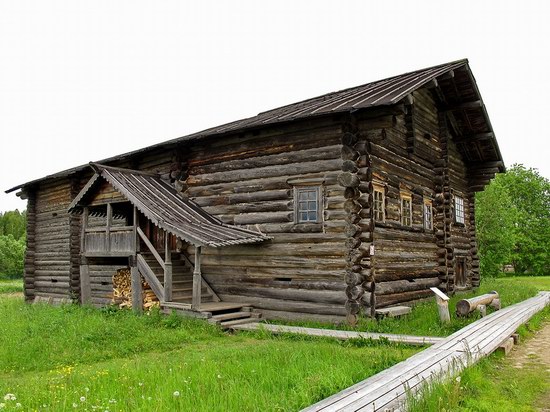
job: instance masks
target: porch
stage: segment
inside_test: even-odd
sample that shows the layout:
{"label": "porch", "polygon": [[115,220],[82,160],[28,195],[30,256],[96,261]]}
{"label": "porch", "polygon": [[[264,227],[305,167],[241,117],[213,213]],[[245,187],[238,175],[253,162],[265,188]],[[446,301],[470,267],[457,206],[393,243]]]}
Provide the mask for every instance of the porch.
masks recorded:
{"label": "porch", "polygon": [[[185,315],[208,318],[216,323],[243,320],[251,313],[251,305],[222,302],[216,293],[204,279],[201,270],[201,254],[203,247],[214,247],[219,248],[230,245],[261,242],[270,238],[261,233],[223,223],[180,194],[168,183],[151,173],[91,164],[96,172],[69,207],[69,213],[81,213],[81,299],[84,304],[90,301],[90,264],[116,259],[126,260],[131,273],[133,310],[142,311],[142,278],[146,281],[160,302],[163,311],[175,310]],[[233,318],[228,314],[238,312]]]}

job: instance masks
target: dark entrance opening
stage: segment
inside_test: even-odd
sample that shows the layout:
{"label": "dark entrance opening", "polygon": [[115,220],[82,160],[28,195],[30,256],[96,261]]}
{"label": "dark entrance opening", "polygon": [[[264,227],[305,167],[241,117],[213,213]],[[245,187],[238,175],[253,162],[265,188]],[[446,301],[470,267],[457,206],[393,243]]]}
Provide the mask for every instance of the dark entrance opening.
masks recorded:
{"label": "dark entrance opening", "polygon": [[457,257],[456,261],[455,272],[455,285],[458,287],[465,287],[466,285],[466,258],[464,257]]}

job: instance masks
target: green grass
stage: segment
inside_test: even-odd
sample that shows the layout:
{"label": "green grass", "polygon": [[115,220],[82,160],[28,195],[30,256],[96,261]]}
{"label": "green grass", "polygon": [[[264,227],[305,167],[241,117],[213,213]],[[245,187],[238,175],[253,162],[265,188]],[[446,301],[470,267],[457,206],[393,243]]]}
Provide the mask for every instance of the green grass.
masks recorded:
{"label": "green grass", "polygon": [[[457,294],[450,299],[449,306],[451,317],[451,322],[444,325],[440,323],[437,307],[434,299],[416,304],[410,314],[399,318],[386,318],[378,321],[368,318],[360,319],[358,326],[354,330],[383,333],[395,333],[422,336],[448,336],[480,317],[477,312],[466,318],[458,318],[454,312],[457,302],[462,299],[486,293],[495,290],[499,292],[503,307],[522,301],[531,297],[541,290],[550,290],[550,277],[521,277],[491,278],[484,280],[476,291]],[[338,325],[315,322],[284,322],[288,324],[313,327],[321,327],[335,329],[353,329],[345,325]]]}
{"label": "green grass", "polygon": [[[4,410],[14,409],[17,401],[23,406],[18,410],[188,411],[212,411],[299,410],[407,358],[421,349],[362,340],[340,341],[290,335],[274,336],[264,331],[229,335],[201,321],[154,313],[138,317],[128,311],[72,306],[26,305],[21,299],[5,293],[0,299],[0,402],[6,404]],[[440,326],[434,302],[425,302],[416,306],[412,314],[400,319],[386,319],[378,323],[363,319],[359,328],[374,331],[420,335],[448,335],[476,318],[453,319],[450,326]],[[484,281],[477,294],[495,289],[500,293],[505,306],[535,295],[538,290],[550,289],[550,277],[497,279]],[[466,387],[473,391],[491,370],[492,358],[464,374],[461,385],[444,387],[433,399],[465,399],[471,395],[473,405],[478,394],[461,389],[470,378],[474,383]],[[542,389],[541,382],[528,380],[541,371],[535,368],[532,376],[525,370],[513,377],[525,378],[534,398]],[[4,402],[3,397],[10,392],[18,399]],[[451,310],[457,300],[467,295],[452,298]],[[500,400],[487,397],[487,404]],[[522,395],[526,390],[518,383],[520,390]],[[514,392],[515,386],[505,389]]]}
{"label": "green grass", "polygon": [[[4,297],[0,300],[0,398],[9,410],[19,401],[23,410],[65,410],[154,411],[297,410],[326,397],[411,356],[420,349],[358,340],[349,342],[291,336],[276,337],[265,333],[229,335],[206,323],[172,316],[164,317],[157,313],[139,317],[127,311],[101,310],[70,305],[59,307],[24,304],[20,298]],[[3,396],[9,393],[16,395],[17,401],[4,401]]]}
{"label": "green grass", "polygon": [[16,293],[23,292],[23,280],[21,279],[11,279],[7,280],[3,279],[0,279],[0,294]]}
{"label": "green grass", "polygon": [[[485,412],[500,411],[504,412],[529,411],[540,411],[539,407],[548,403],[548,395],[550,391],[550,373],[547,365],[531,361],[528,368],[515,368],[512,364],[510,359],[495,353],[488,358],[484,358],[477,364],[466,369],[460,376],[445,383],[432,385],[424,391],[423,396],[419,399],[411,399],[410,406],[410,412],[468,411]],[[550,321],[550,309],[547,308],[534,317],[518,331],[522,337],[522,342],[531,335],[533,331],[539,329]]]}

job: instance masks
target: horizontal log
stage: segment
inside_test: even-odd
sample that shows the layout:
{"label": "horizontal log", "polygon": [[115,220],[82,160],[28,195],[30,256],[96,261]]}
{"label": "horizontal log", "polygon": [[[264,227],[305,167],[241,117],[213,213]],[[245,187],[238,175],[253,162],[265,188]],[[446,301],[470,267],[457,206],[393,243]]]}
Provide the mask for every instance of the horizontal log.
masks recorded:
{"label": "horizontal log", "polygon": [[477,308],[481,305],[490,305],[495,299],[499,299],[499,295],[498,292],[494,291],[493,292],[475,297],[468,299],[463,299],[457,302],[456,308],[456,312],[458,316],[466,316]]}

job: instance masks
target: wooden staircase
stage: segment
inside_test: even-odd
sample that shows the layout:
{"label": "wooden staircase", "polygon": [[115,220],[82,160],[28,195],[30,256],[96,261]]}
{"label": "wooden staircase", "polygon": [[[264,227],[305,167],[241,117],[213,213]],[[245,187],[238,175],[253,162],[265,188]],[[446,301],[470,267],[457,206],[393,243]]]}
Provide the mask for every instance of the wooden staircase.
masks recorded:
{"label": "wooden staircase", "polygon": [[[173,252],[172,257],[172,297],[171,301],[162,303],[161,308],[164,313],[171,313],[172,311],[187,316],[192,316],[205,319],[210,323],[218,325],[224,329],[228,329],[236,325],[255,322],[261,317],[260,313],[254,312],[252,307],[248,304],[244,303],[226,302],[221,302],[210,292],[208,287],[204,283],[201,292],[201,302],[200,309],[194,312],[189,310],[188,305],[192,303],[193,269],[189,263],[179,254]],[[154,256],[150,253],[141,253],[142,257],[164,287],[164,271]]]}
{"label": "wooden staircase", "polygon": [[[192,303],[192,291],[193,279],[192,269],[186,261],[181,259],[181,255],[174,253],[172,255],[172,298],[171,302],[188,303]],[[164,287],[164,271],[153,255],[149,253],[142,253],[142,255],[149,266],[155,274]],[[201,298],[201,302],[213,302],[214,300],[213,296],[203,284]]]}

